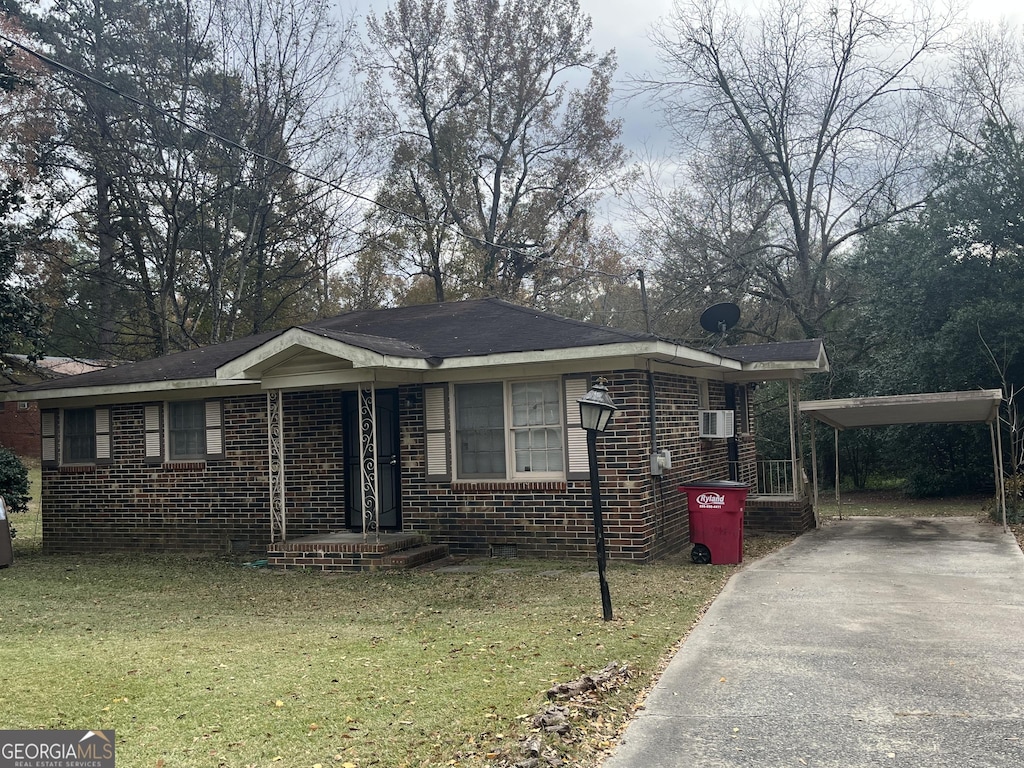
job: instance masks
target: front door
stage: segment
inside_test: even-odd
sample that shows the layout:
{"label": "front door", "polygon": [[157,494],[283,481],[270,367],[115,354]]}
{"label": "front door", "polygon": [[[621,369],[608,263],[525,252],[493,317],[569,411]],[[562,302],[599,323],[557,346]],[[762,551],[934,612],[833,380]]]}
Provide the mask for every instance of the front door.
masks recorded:
{"label": "front door", "polygon": [[[400,514],[399,406],[397,390],[377,390],[375,394],[376,406],[376,439],[379,522],[380,530],[399,530],[401,525]],[[343,396],[343,420],[345,455],[346,525],[353,530],[363,530],[362,497],[362,478],[360,462],[359,398],[357,392],[345,392]]]}

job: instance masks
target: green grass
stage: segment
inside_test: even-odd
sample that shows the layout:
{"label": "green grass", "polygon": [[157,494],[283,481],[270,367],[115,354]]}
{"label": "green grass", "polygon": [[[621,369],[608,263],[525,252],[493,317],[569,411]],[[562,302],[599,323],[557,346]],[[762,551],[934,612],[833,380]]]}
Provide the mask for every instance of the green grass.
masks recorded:
{"label": "green grass", "polygon": [[900,517],[959,516],[985,516],[993,505],[992,497],[968,496],[948,498],[929,498],[919,499],[907,497],[897,490],[841,490],[840,497],[841,505],[837,505],[833,490],[819,491],[819,512],[824,519],[838,517],[841,509],[842,516],[878,515]]}
{"label": "green grass", "polygon": [[[129,766],[487,765],[525,734],[547,688],[619,659],[639,672],[629,685],[603,701],[602,728],[620,725],[668,649],[678,642],[734,568],[700,567],[680,562],[637,567],[614,564],[608,569],[616,620],[602,622],[597,580],[589,564],[490,561],[483,572],[467,574],[414,573],[329,576],[252,569],[217,560],[171,556],[45,556],[32,549],[17,552],[14,567],[0,572],[0,626],[5,662],[0,668],[0,720],[6,728],[115,728],[119,761]],[[577,765],[601,745],[584,739],[566,748]]]}
{"label": "green grass", "polygon": [[[572,766],[592,766],[629,718],[639,697],[735,568],[691,565],[684,557],[647,566],[609,565],[609,579],[616,620],[603,623],[596,575],[591,564],[513,560],[478,561],[479,572],[452,574],[423,572],[334,576],[249,568],[218,559],[181,556],[43,556],[37,501],[28,513],[12,516],[17,529],[14,567],[0,571],[0,634],[4,647],[0,675],[0,723],[10,729],[116,729],[119,764],[130,766],[202,767],[425,766],[478,766],[511,764],[548,687],[615,661],[627,662],[636,674],[625,687],[574,709],[573,736],[567,741],[544,737]],[[843,514],[983,514],[983,500],[914,501],[889,493],[843,494]],[[784,545],[786,538],[747,538],[745,557],[749,561]],[[30,468],[37,500],[39,468]]]}

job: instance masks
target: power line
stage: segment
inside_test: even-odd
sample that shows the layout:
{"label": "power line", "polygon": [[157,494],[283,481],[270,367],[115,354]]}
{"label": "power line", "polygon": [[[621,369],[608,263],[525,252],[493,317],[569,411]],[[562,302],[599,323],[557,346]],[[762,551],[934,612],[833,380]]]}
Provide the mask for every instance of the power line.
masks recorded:
{"label": "power line", "polygon": [[114,86],[78,69],[31,48],[1,32],[0,39],[33,57],[50,67],[83,80],[111,93],[124,100],[156,113],[162,117],[195,133],[205,136],[257,159],[264,160],[292,173],[328,187],[333,190],[397,215],[403,216],[417,223],[426,225],[430,223],[406,211],[394,208],[323,177],[296,167],[244,145],[223,135],[192,123],[185,119],[154,103],[125,92]]}
{"label": "power line", "polygon": [[[74,67],[29,47],[4,33],[0,32],[1,40],[31,56],[50,67],[87,82],[139,107],[151,111],[188,130],[211,139],[254,158],[266,161],[297,175],[385,211],[405,218],[421,225],[429,226],[433,223],[410,212],[395,208],[318,175],[291,165],[276,158],[243,145],[228,137],[193,123],[150,101],[137,97]],[[566,264],[549,259],[549,263],[561,268],[607,277],[618,281],[623,284],[636,277],[643,281],[643,270],[632,271],[624,275],[614,274],[597,269]],[[466,233],[455,227],[455,234],[485,247],[500,248],[507,247]]]}

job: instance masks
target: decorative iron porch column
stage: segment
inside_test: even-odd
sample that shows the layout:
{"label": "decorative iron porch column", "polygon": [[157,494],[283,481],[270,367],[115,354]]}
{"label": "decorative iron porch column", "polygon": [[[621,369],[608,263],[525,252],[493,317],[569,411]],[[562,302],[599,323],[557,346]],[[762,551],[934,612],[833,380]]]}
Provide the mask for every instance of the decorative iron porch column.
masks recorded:
{"label": "decorative iron porch column", "polygon": [[271,389],[267,393],[268,433],[268,468],[270,499],[270,539],[272,543],[286,540],[285,476],[284,465],[283,408],[283,394],[281,389]]}
{"label": "decorative iron porch column", "polygon": [[359,434],[361,495],[363,524],[363,538],[366,542],[368,530],[372,530],[375,535],[375,540],[379,542],[379,485],[377,457],[376,412],[375,386],[372,382],[359,388]]}

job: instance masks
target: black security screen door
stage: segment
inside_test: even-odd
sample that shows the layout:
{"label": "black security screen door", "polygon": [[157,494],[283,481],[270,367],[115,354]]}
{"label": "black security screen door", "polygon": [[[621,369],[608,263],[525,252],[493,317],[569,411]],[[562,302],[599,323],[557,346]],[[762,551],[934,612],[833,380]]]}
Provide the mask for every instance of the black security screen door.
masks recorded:
{"label": "black security screen door", "polygon": [[[379,520],[381,530],[399,530],[401,525],[400,514],[400,483],[398,390],[377,390],[376,395],[376,424]],[[343,420],[345,455],[346,526],[354,530],[363,530],[360,460],[358,392],[345,392],[343,396]]]}

